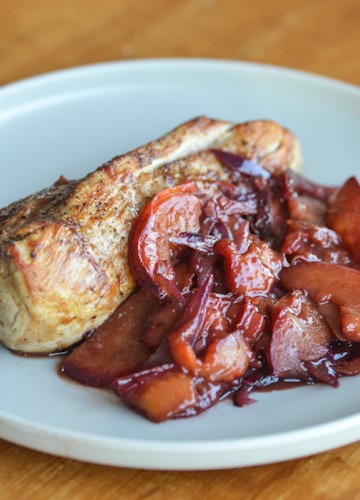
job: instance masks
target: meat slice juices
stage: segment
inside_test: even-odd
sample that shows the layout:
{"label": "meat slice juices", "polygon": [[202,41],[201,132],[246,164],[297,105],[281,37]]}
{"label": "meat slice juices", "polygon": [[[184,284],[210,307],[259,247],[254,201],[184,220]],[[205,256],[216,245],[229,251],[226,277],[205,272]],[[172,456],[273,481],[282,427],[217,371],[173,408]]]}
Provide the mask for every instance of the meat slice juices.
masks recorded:
{"label": "meat slice juices", "polygon": [[139,286],[136,292],[101,326],[66,358],[62,366],[63,372],[85,384],[110,388],[132,409],[154,422],[197,415],[226,397],[232,397],[238,407],[250,403],[249,392],[266,388],[275,389],[289,382],[301,384],[325,383],[337,387],[339,377],[359,373],[360,366],[360,186],[354,177],[338,189],[319,186],[290,171],[268,171],[254,162],[229,152],[214,149],[212,153],[229,171],[229,181],[194,181],[162,191],[143,207],[132,227],[129,239],[129,264]]}

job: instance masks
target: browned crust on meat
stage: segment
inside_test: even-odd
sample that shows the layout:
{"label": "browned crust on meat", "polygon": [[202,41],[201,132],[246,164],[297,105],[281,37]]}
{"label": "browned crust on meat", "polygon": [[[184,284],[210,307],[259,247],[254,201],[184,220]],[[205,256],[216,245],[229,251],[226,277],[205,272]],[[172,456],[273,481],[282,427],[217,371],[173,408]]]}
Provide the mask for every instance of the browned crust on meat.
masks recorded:
{"label": "browned crust on meat", "polygon": [[127,240],[131,225],[141,206],[163,189],[194,179],[227,179],[230,175],[207,149],[215,146],[255,159],[274,172],[299,165],[299,149],[296,140],[287,130],[272,122],[265,121],[249,122],[235,126],[228,122],[201,117],[184,124],[167,135],[134,151],[115,158],[81,180],[69,182],[62,179],[52,187],[0,210],[0,340],[10,348],[25,352],[50,352],[63,349],[78,341],[85,332],[101,324],[130,293],[136,285],[127,263]]}

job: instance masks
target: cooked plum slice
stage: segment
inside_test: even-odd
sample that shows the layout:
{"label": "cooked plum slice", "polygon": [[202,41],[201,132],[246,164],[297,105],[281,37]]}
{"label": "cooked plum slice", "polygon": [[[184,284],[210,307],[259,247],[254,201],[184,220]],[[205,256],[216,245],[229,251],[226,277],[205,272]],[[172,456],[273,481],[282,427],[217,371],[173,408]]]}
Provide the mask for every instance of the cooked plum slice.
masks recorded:
{"label": "cooked plum slice", "polygon": [[216,273],[217,265],[217,256],[213,255],[204,255],[197,251],[192,250],[190,253],[188,263],[189,270],[193,273],[196,278],[197,284],[199,288],[211,274],[213,277]]}
{"label": "cooked plum slice", "polygon": [[351,177],[339,190],[329,208],[328,223],[329,227],[339,233],[343,241],[349,248],[355,260],[360,264],[360,186],[355,177]]}
{"label": "cooked plum slice", "polygon": [[318,304],[318,311],[324,318],[334,334],[339,340],[344,340],[344,338],[341,329],[341,325],[340,310],[338,306],[329,302]]}
{"label": "cooked plum slice", "polygon": [[[131,269],[140,285],[148,288],[155,297],[164,298],[168,295],[158,277],[160,275],[170,282],[176,283],[176,275],[173,265],[173,261],[184,248],[184,246],[171,242],[171,238],[185,232],[195,233],[199,231],[200,227],[201,203],[199,199],[192,194],[196,189],[195,183],[188,183],[173,188],[167,189],[155,196],[153,200],[142,209],[132,229],[129,240],[129,261]],[[158,267],[161,262],[161,271]]]}
{"label": "cooked plum slice", "polygon": [[256,341],[260,335],[264,327],[265,320],[263,314],[259,312],[258,305],[258,299],[251,299],[247,297],[243,299],[235,297],[229,294],[227,295],[216,293],[211,293],[206,306],[205,319],[202,327],[194,344],[194,350],[197,355],[205,352],[207,346],[214,340],[225,333],[231,333],[235,331],[240,331],[248,342],[252,343]]}
{"label": "cooked plum slice", "polygon": [[239,253],[235,243],[227,239],[222,239],[217,242],[214,247],[217,252],[224,257],[224,267],[226,283],[230,291],[238,295],[246,295],[249,297],[264,296],[268,295],[274,285],[278,280],[278,276],[283,264],[283,259],[281,255],[270,248],[271,247],[252,234],[250,237],[250,244],[245,253]]}
{"label": "cooked plum slice", "polygon": [[137,373],[128,377],[115,379],[112,386],[116,393],[128,404],[143,414],[152,421],[157,422],[172,418],[189,406],[193,407],[196,403],[196,392],[193,380],[191,376],[173,367],[166,369],[153,369]]}
{"label": "cooked plum slice", "polygon": [[206,306],[204,323],[202,328],[199,333],[196,341],[194,344],[194,351],[197,353],[204,351],[209,342],[224,332],[230,332],[233,328],[236,317],[241,306],[241,304],[236,302],[233,297],[226,295],[215,293],[211,293]]}
{"label": "cooked plum slice", "polygon": [[182,294],[185,294],[189,292],[193,286],[194,272],[190,269],[187,261],[183,261],[176,265],[175,269],[177,277],[177,287]]}
{"label": "cooked plum slice", "polygon": [[194,416],[204,411],[217,402],[221,396],[230,389],[227,385],[219,383],[210,383],[193,377],[189,374],[184,373],[173,365],[169,365],[137,373],[128,377],[116,379],[112,385],[115,392],[129,405],[152,421],[157,423],[169,419]]}
{"label": "cooked plum slice", "polygon": [[326,227],[304,227],[302,229],[294,230],[287,235],[283,244],[281,251],[290,257],[291,263],[297,263],[298,261],[313,262],[325,262],[343,265],[354,266],[355,264],[349,252],[344,247],[338,234],[334,231]]}
{"label": "cooked plum slice", "polygon": [[336,188],[316,184],[297,173],[293,170],[289,169],[284,172],[284,195],[287,200],[295,194],[304,194],[316,199],[326,201],[334,192]]}
{"label": "cooked plum slice", "polygon": [[338,376],[338,372],[336,372],[333,363],[329,360],[325,358],[321,358],[321,359],[313,361],[314,360],[304,361],[303,364],[310,376],[321,382],[335,387],[339,386]]}
{"label": "cooked plum slice", "polygon": [[360,373],[360,359],[359,357],[351,360],[338,363],[337,363],[335,368],[337,373],[341,375],[345,375],[349,376],[356,375]]}
{"label": "cooked plum slice", "polygon": [[151,348],[157,348],[161,343],[166,334],[177,319],[181,309],[174,304],[170,302],[162,306],[159,310],[153,317],[146,329],[145,329],[141,338],[142,342]]}
{"label": "cooked plum slice", "polygon": [[248,297],[245,297],[242,304],[242,309],[240,313],[237,318],[236,329],[242,331],[245,337],[251,344],[256,342],[259,338],[265,327],[265,318],[263,314],[259,312],[256,303],[257,299],[252,299]]}
{"label": "cooked plum slice", "polygon": [[[184,312],[182,321],[170,334],[168,338],[171,354],[176,364],[182,369],[197,377],[201,377],[212,382],[231,382],[244,374],[253,355],[248,342],[244,339],[242,331],[237,330],[229,332],[227,323],[220,322],[220,329],[215,328],[221,319],[215,310],[211,314],[210,288],[211,283],[209,279],[193,296]],[[208,328],[212,328],[211,339],[199,357],[197,354],[196,343],[203,330],[205,321],[209,323]]]}
{"label": "cooked plum slice", "polygon": [[197,363],[193,366],[191,371],[209,381],[214,382],[226,382],[230,383],[242,377],[246,371],[250,362],[253,358],[253,354],[248,343],[245,339],[241,331],[235,331],[230,333],[226,333],[220,335],[211,342],[207,348],[204,354],[201,358],[197,358]]}
{"label": "cooked plum slice", "polygon": [[304,222],[310,225],[319,226],[324,226],[326,221],[327,211],[327,205],[324,201],[305,195],[298,196],[296,195],[288,200],[289,218],[292,220]]}
{"label": "cooked plum slice", "polygon": [[320,263],[305,263],[283,269],[281,273],[281,280],[285,287],[290,290],[302,290],[308,292],[309,296],[318,304],[330,302],[340,307],[341,328],[344,339],[360,342],[360,271],[347,267],[334,264]]}
{"label": "cooked plum slice", "polygon": [[270,173],[258,164],[229,152],[213,150],[214,155],[230,170],[231,181],[200,180],[165,190],[159,194],[140,211],[129,238],[129,264],[141,288],[63,362],[62,371],[85,384],[111,387],[124,402],[153,422],[197,415],[232,393],[236,405],[251,404],[250,392],[270,386],[277,388],[289,381],[307,383],[321,382],[334,386],[338,386],[338,377],[360,373],[360,211],[360,186],[353,177],[338,191],[314,184],[292,172]]}
{"label": "cooked plum slice", "polygon": [[87,385],[94,386],[100,386],[109,385],[115,378],[132,372],[140,368],[152,353],[150,349],[141,343],[140,339],[148,318],[159,307],[156,300],[141,290],[134,294],[111,315],[109,319],[97,328],[92,335],[88,338],[65,359],[61,368],[62,372]]}
{"label": "cooked plum slice", "polygon": [[272,310],[273,328],[270,346],[270,362],[274,376],[285,378],[306,378],[308,371],[303,362],[316,361],[326,356],[329,344],[332,339],[332,333],[329,327],[317,310],[315,305],[304,292],[297,290],[277,301]]}
{"label": "cooked plum slice", "polygon": [[[245,220],[244,217],[256,214],[258,209],[258,198],[252,186],[236,189],[232,192],[228,189],[221,186],[221,189],[215,192],[214,196],[203,199],[203,210],[201,228],[201,235],[210,235],[216,240],[222,238],[234,239],[234,235],[240,226]],[[233,185],[235,189],[240,186]],[[224,191],[229,194],[221,192]]]}
{"label": "cooked plum slice", "polygon": [[[157,327],[152,327],[150,322],[150,331],[145,331],[143,340],[149,345],[154,345],[158,342],[160,342],[155,352],[149,357],[144,366],[150,368],[173,362],[173,357],[171,347],[169,343],[171,331],[181,332],[181,340],[186,345],[194,346],[203,327],[206,316],[206,307],[209,300],[211,290],[213,282],[213,278],[211,274],[194,294],[193,292],[188,299],[185,309],[180,311],[177,305],[169,303],[163,310],[165,326],[161,324]],[[175,311],[171,312],[172,307],[182,313],[175,315]],[[154,317],[155,320],[161,314],[161,309]],[[174,318],[175,325],[172,324],[172,318]],[[179,317],[177,322],[175,316]],[[168,325],[169,329],[165,329]]]}
{"label": "cooked plum slice", "polygon": [[207,202],[204,208],[204,212],[206,216],[211,217],[215,219],[220,219],[221,217],[233,215],[237,214],[246,215],[255,214],[257,211],[257,201],[255,197],[251,194],[240,197],[242,198],[235,200],[228,197],[224,195],[218,195],[217,197],[213,198]]}
{"label": "cooked plum slice", "polygon": [[337,340],[332,343],[331,348],[331,356],[333,360],[334,368],[337,374],[341,376],[343,375],[350,376],[360,373],[360,343],[348,341]]}
{"label": "cooked plum slice", "polygon": [[282,193],[282,185],[281,187],[282,176],[278,176],[269,178],[268,182],[258,182],[258,189],[257,193],[258,201],[258,209],[256,217],[253,219],[252,228],[255,234],[262,240],[276,250],[280,249],[286,230],[286,222],[288,217],[286,205]]}
{"label": "cooked plum slice", "polygon": [[196,356],[193,347],[199,336],[203,327],[206,317],[206,310],[210,295],[213,283],[213,277],[210,275],[197,291],[191,297],[184,311],[180,321],[169,335],[169,340],[170,350],[174,360],[179,366],[187,368],[185,364],[192,363]]}

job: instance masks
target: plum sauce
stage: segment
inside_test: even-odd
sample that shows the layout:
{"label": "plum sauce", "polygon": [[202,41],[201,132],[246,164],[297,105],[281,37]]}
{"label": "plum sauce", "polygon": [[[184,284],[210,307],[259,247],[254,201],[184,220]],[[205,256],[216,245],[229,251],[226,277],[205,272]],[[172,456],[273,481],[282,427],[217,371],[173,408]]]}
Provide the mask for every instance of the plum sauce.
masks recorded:
{"label": "plum sauce", "polygon": [[132,296],[105,322],[68,355],[62,365],[62,372],[84,384],[110,388],[132,409],[154,422],[198,415],[225,398],[232,398],[236,406],[245,406],[256,401],[251,396],[254,391],[278,390],[305,384],[324,383],[337,388],[340,377],[360,374],[360,186],[353,177],[339,189],[320,186],[289,170],[281,174],[272,174],[263,167],[245,158],[216,148],[212,153],[229,171],[230,181],[199,180],[165,190],[142,208],[129,236],[129,264],[139,286]]}

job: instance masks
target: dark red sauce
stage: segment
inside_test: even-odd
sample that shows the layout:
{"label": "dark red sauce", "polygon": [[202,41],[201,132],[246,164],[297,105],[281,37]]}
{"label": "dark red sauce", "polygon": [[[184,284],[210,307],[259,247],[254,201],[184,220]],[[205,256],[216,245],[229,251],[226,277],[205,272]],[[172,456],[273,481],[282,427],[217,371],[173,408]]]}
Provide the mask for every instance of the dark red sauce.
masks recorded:
{"label": "dark red sauce", "polygon": [[[141,210],[131,232],[129,242],[129,264],[140,287],[115,313],[67,356],[61,365],[61,372],[85,384],[113,390],[129,406],[154,422],[197,415],[225,398],[233,398],[235,406],[243,406],[253,403],[253,393],[287,389],[321,382],[336,388],[340,377],[360,373],[360,211],[354,219],[353,205],[360,202],[360,187],[354,178],[338,190],[317,185],[291,172],[271,176],[263,167],[231,153],[214,150],[214,156],[232,171],[232,182],[193,182],[163,191]],[[346,286],[339,280],[334,283],[333,275],[346,277]]]}

